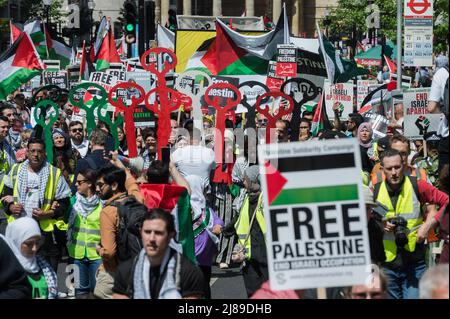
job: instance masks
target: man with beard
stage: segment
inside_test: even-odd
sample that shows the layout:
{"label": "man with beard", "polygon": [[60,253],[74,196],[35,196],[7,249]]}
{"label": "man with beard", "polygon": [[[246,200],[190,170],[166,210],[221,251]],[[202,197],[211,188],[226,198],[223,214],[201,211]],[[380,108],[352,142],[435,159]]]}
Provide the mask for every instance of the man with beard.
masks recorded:
{"label": "man with beard", "polygon": [[381,265],[388,278],[388,294],[391,299],[417,299],[419,296],[418,283],[426,269],[425,259],[426,253],[426,247],[423,242],[431,227],[432,213],[425,218],[420,204],[426,203],[440,206],[440,215],[448,203],[448,195],[440,191],[422,179],[419,180],[413,176],[409,176],[404,173],[404,161],[400,152],[394,149],[388,149],[383,154],[381,160],[381,166],[386,179],[375,185],[374,192],[374,200],[385,206],[387,210],[383,218],[384,226],[383,243],[386,259]]}
{"label": "man with beard", "polygon": [[83,159],[86,155],[88,151],[89,147],[89,141],[85,139],[85,135],[84,128],[82,123],[78,121],[72,121],[69,125],[69,135],[71,140],[72,148],[76,149],[80,154]]}
{"label": "man with beard", "polygon": [[134,196],[138,202],[143,203],[143,198],[140,192],[136,180],[117,158],[117,154],[114,154],[112,162],[114,165],[109,164],[99,169],[97,173],[96,192],[100,199],[104,201],[104,206],[100,214],[100,225],[101,245],[97,247],[97,252],[104,262],[99,268],[94,295],[99,298],[106,299],[111,299],[113,294],[114,275],[119,261],[117,254],[117,248],[118,246],[117,237],[119,222],[118,207],[129,197]]}
{"label": "man with beard", "polygon": [[27,150],[27,159],[25,162],[16,164],[12,167],[10,173],[6,175],[3,193],[3,203],[9,222],[24,216],[32,217],[38,221],[44,238],[44,243],[40,250],[40,252],[48,261],[54,270],[57,271],[57,266],[61,256],[63,241],[61,235],[67,228],[67,224],[63,222],[64,215],[68,208],[70,203],[70,188],[61,173],[61,170],[48,163],[46,159],[45,145],[44,141],[36,138],[29,139]]}

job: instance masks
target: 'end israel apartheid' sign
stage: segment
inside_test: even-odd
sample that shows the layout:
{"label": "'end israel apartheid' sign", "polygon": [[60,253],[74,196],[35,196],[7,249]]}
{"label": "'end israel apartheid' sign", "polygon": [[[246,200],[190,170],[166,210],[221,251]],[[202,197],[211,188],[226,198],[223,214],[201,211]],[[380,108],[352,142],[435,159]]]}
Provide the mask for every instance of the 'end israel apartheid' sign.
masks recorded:
{"label": "'end israel apartheid' sign", "polygon": [[437,131],[440,122],[441,114],[430,114],[427,109],[428,99],[430,91],[430,88],[418,88],[404,91],[403,94],[404,116],[404,135],[411,139],[423,139],[423,137],[427,132]]}
{"label": "'end israel apartheid' sign", "polygon": [[370,273],[370,253],[365,206],[362,193],[361,167],[359,146],[356,139],[343,140],[304,142],[259,145],[259,153],[264,203],[264,211],[266,226],[266,241],[269,269],[270,287],[275,290],[300,289],[327,287],[348,286],[365,283]]}

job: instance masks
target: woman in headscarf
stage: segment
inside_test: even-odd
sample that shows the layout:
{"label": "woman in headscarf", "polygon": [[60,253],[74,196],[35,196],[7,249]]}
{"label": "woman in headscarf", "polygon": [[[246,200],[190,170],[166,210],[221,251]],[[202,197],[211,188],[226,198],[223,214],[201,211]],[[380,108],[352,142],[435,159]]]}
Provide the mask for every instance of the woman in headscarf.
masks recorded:
{"label": "woman in headscarf", "polygon": [[371,124],[367,122],[363,122],[358,128],[357,135],[358,141],[360,145],[361,156],[362,170],[370,173],[374,166],[373,162],[368,158],[372,156],[373,148],[373,130]]}
{"label": "woman in headscarf", "polygon": [[53,149],[54,152],[53,157],[53,165],[61,170],[62,174],[69,185],[72,184],[77,162],[81,157],[78,151],[74,149],[72,149],[70,137],[62,130],[58,128],[55,128],[52,134],[54,146]]}
{"label": "woman in headscarf", "polygon": [[55,272],[47,261],[37,253],[43,241],[38,223],[33,218],[27,217],[21,217],[8,224],[5,235],[6,240],[22,266],[27,273],[27,277],[29,282],[32,287],[32,299],[55,299],[58,297],[57,284],[57,277]]}
{"label": "woman in headscarf", "polygon": [[185,176],[191,190],[190,201],[192,212],[192,219],[194,235],[195,249],[195,254],[197,259],[198,265],[201,269],[205,279],[205,285],[206,299],[211,299],[211,292],[209,284],[211,277],[211,269],[214,259],[215,254],[217,253],[219,240],[218,236],[221,232],[223,226],[223,222],[212,208],[208,207],[204,194],[205,192],[205,187],[203,179],[201,177],[194,175]]}
{"label": "woman in headscarf", "polygon": [[86,169],[79,172],[76,182],[77,192],[72,199],[73,205],[70,213],[67,236],[67,244],[68,252],[73,264],[77,266],[79,270],[79,284],[75,283],[75,296],[79,297],[82,295],[89,296],[94,290],[96,282],[95,278],[97,270],[102,261],[96,250],[96,246],[100,243],[100,213],[102,209],[102,205],[95,192],[95,187],[96,177],[93,170]]}

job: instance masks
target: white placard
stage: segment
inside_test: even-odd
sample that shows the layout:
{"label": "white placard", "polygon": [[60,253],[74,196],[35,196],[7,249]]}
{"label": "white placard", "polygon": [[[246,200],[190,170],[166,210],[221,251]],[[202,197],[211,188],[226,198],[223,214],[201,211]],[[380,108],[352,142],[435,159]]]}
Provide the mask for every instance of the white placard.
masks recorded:
{"label": "white placard", "polygon": [[[266,228],[266,240],[270,285],[273,290],[303,289],[325,287],[348,286],[364,283],[369,274],[368,270],[371,262],[364,198],[362,190],[360,148],[356,139],[341,139],[338,140],[314,141],[260,145],[258,146]],[[270,166],[263,164],[270,160]]]}

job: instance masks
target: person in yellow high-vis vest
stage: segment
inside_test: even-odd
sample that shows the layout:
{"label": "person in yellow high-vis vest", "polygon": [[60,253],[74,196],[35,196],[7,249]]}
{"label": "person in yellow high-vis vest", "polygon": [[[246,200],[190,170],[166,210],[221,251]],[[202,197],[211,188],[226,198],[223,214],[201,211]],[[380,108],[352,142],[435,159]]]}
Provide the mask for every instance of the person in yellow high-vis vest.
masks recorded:
{"label": "person in yellow high-vis vest", "polygon": [[102,260],[96,250],[97,247],[100,243],[100,213],[102,209],[102,205],[100,200],[95,191],[96,176],[94,170],[86,169],[79,172],[76,182],[77,192],[70,200],[73,204],[70,212],[67,239],[67,246],[69,255],[73,264],[76,265],[79,271],[79,276],[75,280],[75,296],[78,298],[88,297],[94,290],[96,282],[95,278],[97,270],[102,262]]}
{"label": "person in yellow high-vis vest", "polygon": [[[424,215],[421,209],[421,204],[426,203],[438,205],[442,211],[448,203],[448,196],[425,181],[404,174],[402,156],[398,150],[388,149],[384,153],[381,159],[382,170],[385,176],[385,180],[375,185],[374,194],[374,200],[383,206],[386,212],[384,219],[384,227],[383,244],[386,260],[381,264],[389,280],[388,289],[389,297],[393,299],[415,299],[419,298],[418,289],[418,283],[426,268],[425,260],[426,248],[423,241],[427,238],[430,228],[429,223],[424,223]],[[429,213],[426,219],[433,218]]]}
{"label": "person in yellow high-vis vest", "polygon": [[5,212],[8,216],[8,222],[24,216],[32,217],[39,222],[39,225],[43,233],[44,243],[40,252],[50,263],[53,268],[56,269],[65,243],[65,233],[67,226],[63,219],[66,212],[70,204],[70,189],[66,181],[61,175],[61,171],[46,161],[45,144],[41,139],[31,138],[28,143],[27,150],[27,160],[22,163],[14,165],[11,169],[10,173],[6,175],[4,187],[2,195]]}
{"label": "person in yellow high-vis vest", "polygon": [[0,115],[0,178],[1,178],[8,173],[13,165],[17,162],[14,151],[8,143],[7,139],[9,132],[9,121],[7,117]]}
{"label": "person in yellow high-vis vest", "polygon": [[247,190],[247,194],[241,207],[238,219],[234,225],[238,239],[239,244],[245,247],[245,264],[242,269],[245,286],[249,297],[266,281],[269,279],[268,274],[267,256],[265,238],[266,230],[266,226],[264,218],[261,187],[259,177],[259,169],[258,165],[254,165],[247,168],[244,175],[244,184]]}

